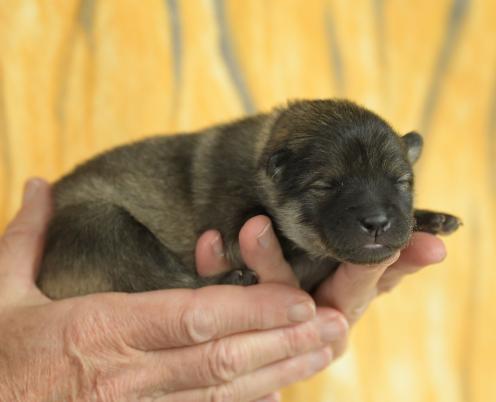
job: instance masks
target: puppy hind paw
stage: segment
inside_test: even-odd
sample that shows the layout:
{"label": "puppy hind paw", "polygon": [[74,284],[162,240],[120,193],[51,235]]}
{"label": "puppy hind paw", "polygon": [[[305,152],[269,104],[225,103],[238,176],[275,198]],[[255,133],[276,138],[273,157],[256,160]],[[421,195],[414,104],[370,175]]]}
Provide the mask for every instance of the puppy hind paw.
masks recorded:
{"label": "puppy hind paw", "polygon": [[259,282],[258,276],[256,272],[246,268],[244,269],[239,269],[231,271],[225,274],[220,282],[223,284],[231,285],[248,286],[256,284]]}

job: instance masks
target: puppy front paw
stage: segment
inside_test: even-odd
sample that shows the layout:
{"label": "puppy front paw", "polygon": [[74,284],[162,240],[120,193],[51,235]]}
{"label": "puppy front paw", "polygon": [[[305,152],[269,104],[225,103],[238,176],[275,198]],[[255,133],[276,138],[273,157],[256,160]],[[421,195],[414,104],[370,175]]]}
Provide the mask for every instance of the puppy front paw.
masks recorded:
{"label": "puppy front paw", "polygon": [[414,216],[416,223],[413,231],[420,231],[438,235],[448,235],[456,231],[462,224],[461,219],[453,215],[444,213],[425,210],[415,210]]}

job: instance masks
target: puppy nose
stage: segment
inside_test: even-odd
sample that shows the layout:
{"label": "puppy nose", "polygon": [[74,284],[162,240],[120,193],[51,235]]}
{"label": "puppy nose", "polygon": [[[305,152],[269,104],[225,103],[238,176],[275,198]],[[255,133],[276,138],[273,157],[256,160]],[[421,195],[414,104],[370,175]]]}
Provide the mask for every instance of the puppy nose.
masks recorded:
{"label": "puppy nose", "polygon": [[391,226],[391,222],[388,217],[385,213],[380,213],[372,215],[359,219],[361,227],[368,233],[376,236],[382,233],[387,231]]}

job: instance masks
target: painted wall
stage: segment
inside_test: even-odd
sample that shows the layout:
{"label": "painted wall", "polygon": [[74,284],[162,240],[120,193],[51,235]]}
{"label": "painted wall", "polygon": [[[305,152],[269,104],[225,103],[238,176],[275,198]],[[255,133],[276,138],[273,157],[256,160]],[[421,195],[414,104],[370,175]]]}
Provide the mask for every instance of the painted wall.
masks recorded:
{"label": "painted wall", "polygon": [[444,263],[411,277],[392,293],[379,299],[354,330],[348,354],[324,373],[285,392],[286,402],[428,402],[496,402],[495,360],[496,350],[496,2],[489,0],[386,0],[285,0],[0,0],[0,225],[2,229],[19,205],[22,183],[28,176],[37,175],[53,179],[96,152],[152,133],[190,130],[259,110],[265,110],[290,98],[349,97],[371,108],[389,120],[401,133],[416,128],[426,136],[425,153],[418,167],[418,206],[447,210],[463,217],[466,226],[447,241],[449,256]]}

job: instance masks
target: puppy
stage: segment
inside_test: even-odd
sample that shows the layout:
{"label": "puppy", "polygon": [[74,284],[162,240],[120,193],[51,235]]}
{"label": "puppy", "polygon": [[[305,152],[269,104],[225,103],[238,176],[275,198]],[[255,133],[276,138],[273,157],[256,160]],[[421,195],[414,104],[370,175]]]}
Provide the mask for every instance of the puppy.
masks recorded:
{"label": "puppy", "polygon": [[[407,244],[413,229],[447,235],[457,229],[461,221],[450,214],[413,210],[413,165],[421,154],[422,140],[419,134],[412,132],[401,137],[379,116],[351,102],[342,100],[295,101],[282,108],[195,133],[152,138],[106,152],[78,167],[54,185],[55,212],[48,230],[46,246],[38,283],[47,296],[55,299],[96,292],[113,291],[133,292],[180,287],[194,288],[214,284],[250,285],[257,282],[256,274],[245,267],[240,256],[238,234],[246,220],[259,213],[270,217],[284,253],[304,289],[311,291],[343,261],[361,264],[376,263],[386,259]],[[221,232],[227,257],[233,270],[209,279],[197,276],[194,261],[195,242],[201,233],[213,228]]]}

